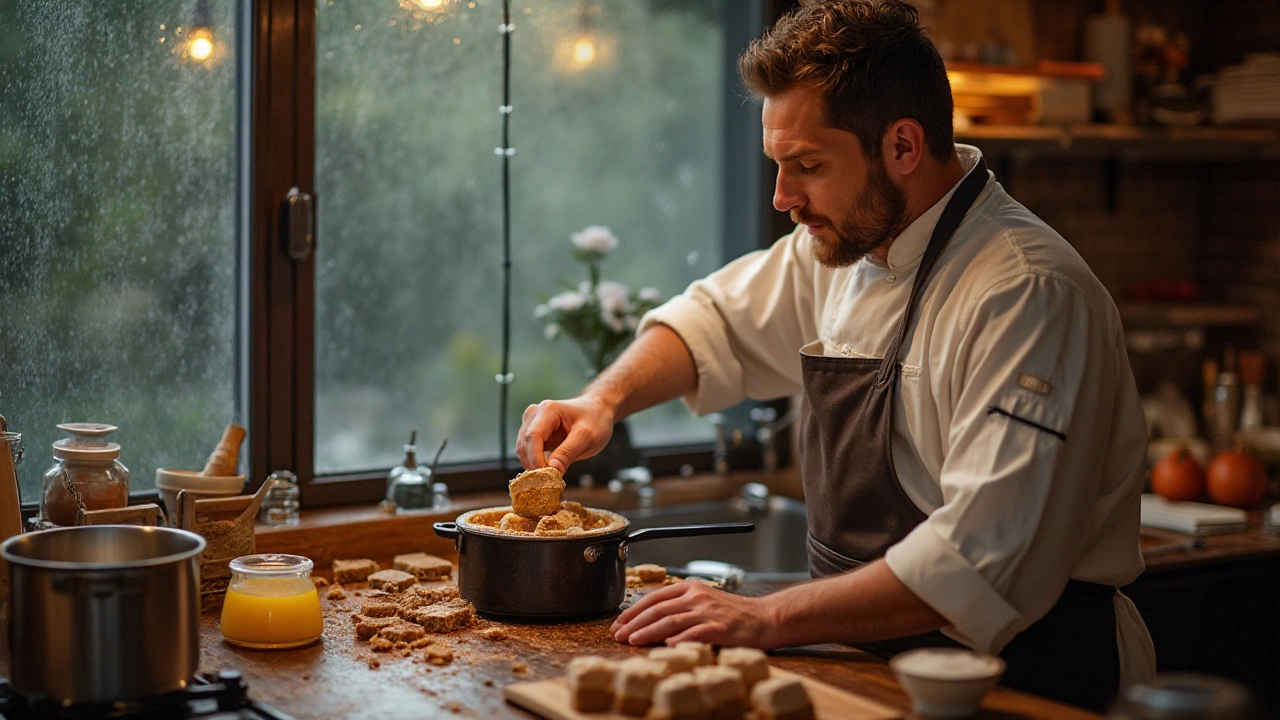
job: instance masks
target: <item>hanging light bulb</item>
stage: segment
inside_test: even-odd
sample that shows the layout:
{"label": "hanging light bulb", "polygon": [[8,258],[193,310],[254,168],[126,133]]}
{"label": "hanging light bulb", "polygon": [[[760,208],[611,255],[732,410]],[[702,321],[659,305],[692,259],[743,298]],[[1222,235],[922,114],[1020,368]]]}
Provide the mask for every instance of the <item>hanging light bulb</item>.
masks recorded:
{"label": "hanging light bulb", "polygon": [[210,13],[208,0],[197,0],[195,8],[193,25],[188,35],[188,54],[192,59],[202,62],[207,61],[213,54],[214,49],[213,38],[211,30]]}
{"label": "hanging light bulb", "polygon": [[585,67],[591,64],[596,58],[596,51],[595,44],[590,36],[584,35],[578,38],[573,44],[572,49],[572,60],[574,64],[580,67]]}
{"label": "hanging light bulb", "polygon": [[424,10],[431,11],[438,10],[445,4],[446,0],[414,0],[415,4]]}
{"label": "hanging light bulb", "polygon": [[594,28],[593,18],[599,11],[599,6],[592,4],[584,4],[578,8],[578,27],[576,32],[562,40],[558,53],[562,67],[571,71],[584,71],[594,66],[608,61],[611,53],[609,39]]}

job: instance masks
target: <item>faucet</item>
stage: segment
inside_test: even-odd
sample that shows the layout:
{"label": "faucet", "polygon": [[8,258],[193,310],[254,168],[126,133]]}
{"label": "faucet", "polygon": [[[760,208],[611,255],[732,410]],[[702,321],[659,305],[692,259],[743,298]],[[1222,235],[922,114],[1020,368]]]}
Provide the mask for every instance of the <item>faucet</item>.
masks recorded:
{"label": "faucet", "polygon": [[757,424],[754,436],[761,449],[763,471],[767,473],[775,473],[778,468],[778,437],[781,431],[791,424],[799,417],[800,410],[798,403],[779,419],[776,409],[769,407],[758,407],[751,410],[750,417]]}
{"label": "faucet", "polygon": [[614,493],[620,493],[629,485],[635,486],[637,495],[638,504],[641,509],[653,508],[656,492],[652,485],[652,473],[645,466],[637,466],[618,470],[616,477],[608,482],[608,489]]}

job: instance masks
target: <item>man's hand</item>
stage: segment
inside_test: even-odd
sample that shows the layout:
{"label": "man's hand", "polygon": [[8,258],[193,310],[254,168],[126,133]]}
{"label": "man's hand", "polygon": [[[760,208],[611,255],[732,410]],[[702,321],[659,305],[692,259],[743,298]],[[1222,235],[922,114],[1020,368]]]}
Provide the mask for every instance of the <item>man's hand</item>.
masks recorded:
{"label": "man's hand", "polygon": [[635,645],[646,645],[665,641],[669,645],[684,641],[699,641],[726,647],[754,647],[769,649],[780,646],[775,640],[776,621],[772,617],[767,598],[743,597],[712,588],[700,582],[687,581],[664,587],[644,596],[620,615],[610,629],[615,641]]}
{"label": "man's hand", "polygon": [[[516,439],[517,456],[527,470],[551,465],[563,474],[572,461],[598,453],[608,441],[612,433],[613,415],[609,409],[591,400],[589,396],[583,396],[572,400],[558,401],[547,400],[527,408],[522,417],[522,424]],[[548,461],[545,452],[552,453]]]}

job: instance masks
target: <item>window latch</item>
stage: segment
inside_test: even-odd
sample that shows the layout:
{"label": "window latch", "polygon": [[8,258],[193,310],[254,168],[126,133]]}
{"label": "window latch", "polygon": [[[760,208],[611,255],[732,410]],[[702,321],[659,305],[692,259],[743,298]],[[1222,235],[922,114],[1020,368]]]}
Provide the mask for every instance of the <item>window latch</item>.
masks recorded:
{"label": "window latch", "polygon": [[295,185],[288,191],[283,210],[285,250],[292,261],[299,264],[306,261],[312,253],[315,245],[313,199],[311,194],[300,191]]}

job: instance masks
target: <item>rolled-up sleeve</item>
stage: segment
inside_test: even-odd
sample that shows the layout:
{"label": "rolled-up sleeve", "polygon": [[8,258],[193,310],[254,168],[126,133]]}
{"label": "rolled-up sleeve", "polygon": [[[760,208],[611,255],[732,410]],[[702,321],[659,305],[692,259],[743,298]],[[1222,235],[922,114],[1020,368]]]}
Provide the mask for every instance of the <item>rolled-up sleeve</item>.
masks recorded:
{"label": "rolled-up sleeve", "polygon": [[777,241],[770,249],[747,254],[705,278],[692,283],[685,292],[643,316],[636,333],[641,333],[657,322],[673,329],[689,348],[697,368],[698,388],[683,399],[693,413],[702,414],[726,408],[746,398],[769,399],[797,393],[802,389],[798,348],[816,336],[814,297],[817,269],[810,253],[808,235],[800,229]]}
{"label": "rolled-up sleeve", "polygon": [[1018,633],[1047,613],[1060,595],[1087,544],[1096,500],[1104,492],[1102,458],[1115,406],[1117,369],[1114,365],[1118,325],[1107,316],[1099,316],[1071,280],[1050,274],[1023,273],[998,281],[978,301],[947,348],[953,353],[939,382],[950,390],[938,396],[940,416],[951,418],[943,429],[946,452],[940,479],[942,505],[885,555],[893,574],[950,622],[946,633],[978,649],[997,653]]}

